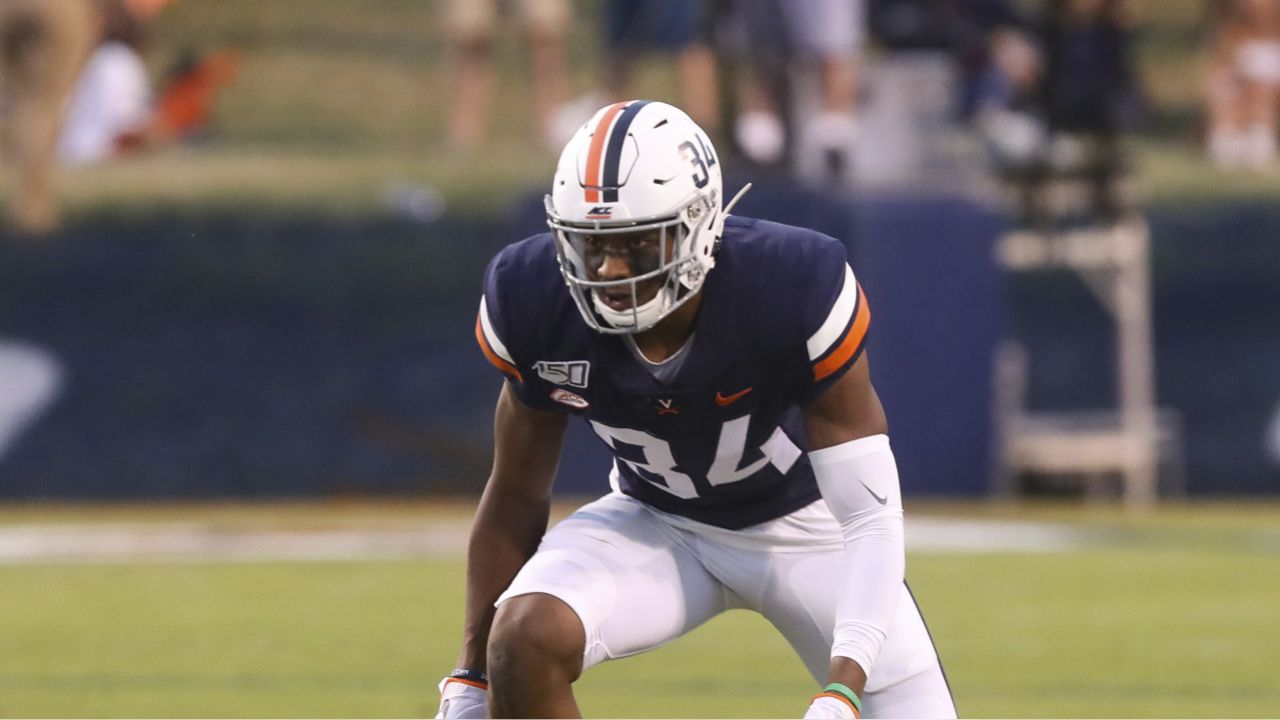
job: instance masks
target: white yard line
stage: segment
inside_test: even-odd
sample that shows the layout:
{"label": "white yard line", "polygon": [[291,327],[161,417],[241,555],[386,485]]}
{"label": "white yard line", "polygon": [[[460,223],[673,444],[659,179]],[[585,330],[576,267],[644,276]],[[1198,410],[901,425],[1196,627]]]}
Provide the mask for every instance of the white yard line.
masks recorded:
{"label": "white yard line", "polygon": [[950,518],[919,517],[906,519],[907,551],[929,554],[956,553],[1043,553],[1071,551],[1104,544],[1098,536],[1098,531],[1067,524],[1003,520],[970,520]]}
{"label": "white yard line", "polygon": [[465,524],[417,530],[364,530],[278,531],[217,529],[197,523],[174,523],[29,525],[0,528],[0,565],[83,562],[315,561],[416,558],[421,557],[458,557],[464,552],[466,543]]}
{"label": "white yard line", "polygon": [[[194,522],[80,523],[34,524],[0,527],[0,565],[71,563],[331,561],[422,558],[453,559],[464,557],[469,521],[434,522],[419,529],[349,529],[286,531],[230,529]],[[925,517],[907,521],[907,550],[918,553],[1061,552],[1096,545],[1083,529],[1065,525],[999,520],[976,521]]]}

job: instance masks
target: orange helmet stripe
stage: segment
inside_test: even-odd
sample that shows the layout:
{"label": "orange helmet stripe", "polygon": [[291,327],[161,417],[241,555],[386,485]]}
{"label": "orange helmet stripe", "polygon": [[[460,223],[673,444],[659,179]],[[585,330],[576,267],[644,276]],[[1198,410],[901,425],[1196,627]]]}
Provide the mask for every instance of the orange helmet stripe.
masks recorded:
{"label": "orange helmet stripe", "polygon": [[618,102],[608,108],[601,118],[595,129],[589,149],[586,165],[585,192],[585,202],[601,202],[600,190],[601,178],[603,170],[602,156],[609,130],[616,117],[627,104],[626,102]]}

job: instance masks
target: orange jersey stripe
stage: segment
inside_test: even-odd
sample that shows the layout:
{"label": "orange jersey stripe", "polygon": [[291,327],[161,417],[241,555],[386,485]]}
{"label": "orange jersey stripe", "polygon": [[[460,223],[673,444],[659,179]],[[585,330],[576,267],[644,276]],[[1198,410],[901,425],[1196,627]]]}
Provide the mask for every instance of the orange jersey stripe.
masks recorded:
{"label": "orange jersey stripe", "polygon": [[870,311],[864,294],[859,284],[858,289],[858,305],[854,320],[849,331],[836,349],[824,359],[814,365],[813,369],[815,382],[822,380],[838,370],[852,357],[861,345],[866,335],[870,320]]}
{"label": "orange jersey stripe", "polygon": [[491,364],[506,375],[513,377],[523,384],[524,381],[522,375],[517,368],[500,357],[491,349],[485,337],[480,317],[477,315],[475,330],[476,338],[484,354]]}
{"label": "orange jersey stripe", "polygon": [[590,146],[586,166],[586,189],[585,198],[586,202],[601,202],[599,188],[601,180],[602,168],[601,156],[605,145],[609,128],[615,118],[625,106],[626,102],[619,102],[610,107],[602,117],[594,132]]}

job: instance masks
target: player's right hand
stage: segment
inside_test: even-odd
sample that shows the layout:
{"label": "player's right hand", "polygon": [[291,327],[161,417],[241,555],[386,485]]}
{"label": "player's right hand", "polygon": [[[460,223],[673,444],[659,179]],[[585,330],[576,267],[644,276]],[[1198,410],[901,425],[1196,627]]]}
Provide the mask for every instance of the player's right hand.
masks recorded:
{"label": "player's right hand", "polygon": [[436,720],[464,720],[488,718],[487,699],[487,687],[475,682],[447,676],[440,683],[441,701]]}
{"label": "player's right hand", "polygon": [[827,694],[821,694],[814,698],[803,716],[803,720],[855,720],[861,717],[851,704]]}

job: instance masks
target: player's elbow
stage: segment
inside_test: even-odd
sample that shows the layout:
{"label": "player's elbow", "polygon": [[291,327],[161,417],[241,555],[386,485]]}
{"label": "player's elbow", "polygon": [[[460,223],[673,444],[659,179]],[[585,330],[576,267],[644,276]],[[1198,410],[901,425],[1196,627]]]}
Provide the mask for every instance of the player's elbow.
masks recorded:
{"label": "player's elbow", "polygon": [[866,511],[844,518],[839,518],[842,535],[846,545],[869,548],[885,548],[891,551],[904,552],[905,537],[903,513],[900,507],[886,507]]}

